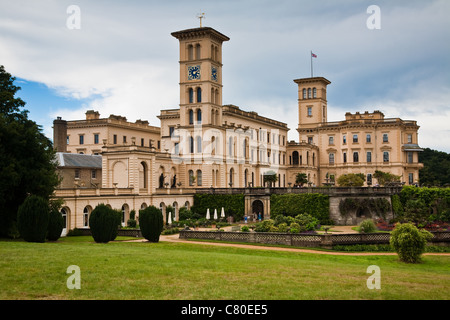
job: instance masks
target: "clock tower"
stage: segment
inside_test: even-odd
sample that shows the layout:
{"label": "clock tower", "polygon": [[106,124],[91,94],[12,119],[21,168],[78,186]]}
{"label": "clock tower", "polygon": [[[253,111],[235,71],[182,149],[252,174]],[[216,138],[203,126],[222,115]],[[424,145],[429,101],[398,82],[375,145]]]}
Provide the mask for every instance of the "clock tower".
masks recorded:
{"label": "clock tower", "polygon": [[190,126],[199,124],[217,126],[221,125],[222,109],[222,43],[231,39],[210,27],[202,27],[174,32],[171,35],[178,39],[180,44],[180,126]]}

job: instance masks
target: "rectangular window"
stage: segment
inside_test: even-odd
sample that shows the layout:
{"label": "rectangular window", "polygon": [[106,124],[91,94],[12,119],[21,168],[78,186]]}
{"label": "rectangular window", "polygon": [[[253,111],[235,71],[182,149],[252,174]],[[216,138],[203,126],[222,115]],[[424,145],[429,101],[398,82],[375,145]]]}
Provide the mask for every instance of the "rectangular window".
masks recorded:
{"label": "rectangular window", "polygon": [[346,139],[346,135],[343,135],[343,144],[346,144],[347,140]]}
{"label": "rectangular window", "polygon": [[383,135],[383,142],[386,143],[388,142],[388,135],[389,134],[385,133]]}
{"label": "rectangular window", "polygon": [[159,139],[157,142],[157,149],[160,149],[161,147],[161,142]]}
{"label": "rectangular window", "polygon": [[366,136],[366,141],[367,143],[371,143],[371,136],[372,135],[368,134]]}
{"label": "rectangular window", "polygon": [[313,137],[308,137],[308,142],[309,144],[313,144]]}
{"label": "rectangular window", "polygon": [[75,169],[74,179],[75,178],[76,179],[80,179],[80,169]]}
{"label": "rectangular window", "polygon": [[171,138],[174,132],[175,127],[169,127],[169,136],[171,136]]}
{"label": "rectangular window", "polygon": [[353,143],[358,143],[358,136],[359,135],[355,134],[353,136]]}
{"label": "rectangular window", "polygon": [[408,176],[408,181],[411,186],[414,182],[414,175],[413,173],[409,173]]}
{"label": "rectangular window", "polygon": [[410,144],[412,143],[412,134],[408,134],[407,137],[407,143]]}
{"label": "rectangular window", "polygon": [[117,144],[117,135],[113,135],[113,144]]}
{"label": "rectangular window", "polygon": [[307,107],[307,113],[308,117],[311,117],[312,115],[312,107]]}
{"label": "rectangular window", "polygon": [[347,155],[345,151],[343,154],[343,162],[346,163],[347,163]]}
{"label": "rectangular window", "polygon": [[334,155],[335,154],[331,153],[329,155],[329,163],[330,165],[334,165]]}
{"label": "rectangular window", "polygon": [[334,138],[335,137],[331,136],[329,138],[329,145],[334,145]]}
{"label": "rectangular window", "polygon": [[372,158],[371,153],[369,150],[367,153],[367,163],[371,163],[372,162]]}
{"label": "rectangular window", "polygon": [[98,144],[99,142],[99,134],[94,134],[94,144]]}
{"label": "rectangular window", "polygon": [[141,138],[141,147],[144,147],[144,138]]}
{"label": "rectangular window", "polygon": [[125,136],[123,136],[123,142],[124,144],[127,143],[127,137]]}
{"label": "rectangular window", "polygon": [[69,142],[70,140],[68,135],[66,138],[66,144],[69,145]]}
{"label": "rectangular window", "polygon": [[91,173],[91,177],[92,179],[96,179],[96,170],[92,170]]}
{"label": "rectangular window", "polygon": [[384,153],[383,151],[383,162],[389,162],[389,152],[385,151]]}
{"label": "rectangular window", "polygon": [[407,159],[408,163],[411,163],[409,164],[413,163],[413,152],[407,152]]}
{"label": "rectangular window", "polygon": [[372,174],[368,173],[370,174],[367,174],[367,184],[370,185],[372,184]]}
{"label": "rectangular window", "polygon": [[82,145],[84,144],[84,135],[80,135],[79,138],[79,144]]}
{"label": "rectangular window", "polygon": [[359,162],[359,154],[358,152],[354,152],[353,155],[353,162],[355,162],[355,163]]}

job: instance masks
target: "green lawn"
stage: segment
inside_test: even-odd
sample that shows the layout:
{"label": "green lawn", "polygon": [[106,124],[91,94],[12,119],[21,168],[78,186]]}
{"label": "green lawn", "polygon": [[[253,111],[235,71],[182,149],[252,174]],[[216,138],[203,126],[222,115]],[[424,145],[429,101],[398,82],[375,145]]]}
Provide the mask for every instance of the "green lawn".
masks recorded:
{"label": "green lawn", "polygon": [[[422,263],[413,265],[399,262],[397,256],[339,256],[243,249],[205,245],[162,242],[156,244],[147,243],[111,242],[107,244],[94,243],[92,237],[68,237],[53,243],[28,243],[21,241],[0,241],[0,299],[162,299],[166,300],[181,299],[208,300],[227,299],[261,300],[322,299],[437,299],[450,300],[450,256],[425,256]],[[69,265],[78,265],[81,271],[81,290],[69,290],[65,284],[69,276],[66,272]],[[370,275],[366,271],[369,265],[378,265],[381,271],[381,290],[368,290],[366,282]]]}

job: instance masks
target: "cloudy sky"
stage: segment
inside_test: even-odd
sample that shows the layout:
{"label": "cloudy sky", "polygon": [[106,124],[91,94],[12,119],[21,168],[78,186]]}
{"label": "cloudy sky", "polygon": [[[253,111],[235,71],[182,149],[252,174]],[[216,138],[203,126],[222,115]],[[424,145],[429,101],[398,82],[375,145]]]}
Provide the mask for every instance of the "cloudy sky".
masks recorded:
{"label": "cloudy sky", "polygon": [[[170,0],[163,1],[125,0],[0,0],[0,64],[17,79],[15,83],[23,88],[18,95],[27,102],[26,109],[30,111],[30,118],[42,125],[45,134],[52,139],[52,122],[58,115],[67,120],[84,119],[86,110],[98,110],[103,118],[113,114],[126,116],[129,121],[147,120],[153,125],[160,125],[157,116],[161,109],[176,108],[179,103],[179,86],[178,41],[169,33],[199,26],[198,13],[205,12],[204,26],[212,27],[231,38],[223,47],[223,102],[287,123],[290,129],[289,139],[297,141],[297,88],[293,80],[310,76],[310,51],[315,52],[314,76],[323,76],[332,82],[328,89],[328,121],[342,121],[346,112],[382,110],[387,118],[399,117],[405,120],[417,120],[419,125],[419,145],[450,153],[450,0],[385,0],[356,1],[317,0],[313,1],[288,0],[266,1],[262,0],[192,1]],[[73,20],[75,12],[68,9],[75,4],[80,10],[79,20]],[[372,5],[378,6],[380,15],[367,9]],[[381,29],[368,28],[377,24]]]}

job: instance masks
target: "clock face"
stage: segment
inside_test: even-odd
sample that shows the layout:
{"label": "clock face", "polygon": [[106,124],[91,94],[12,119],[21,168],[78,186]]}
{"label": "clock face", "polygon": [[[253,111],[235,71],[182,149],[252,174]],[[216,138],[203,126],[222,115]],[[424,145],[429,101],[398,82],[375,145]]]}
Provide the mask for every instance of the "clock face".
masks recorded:
{"label": "clock face", "polygon": [[216,67],[212,67],[211,70],[211,80],[216,81],[217,81],[217,69]]}
{"label": "clock face", "polygon": [[196,80],[200,79],[200,66],[198,65],[194,66],[188,66],[188,80]]}

